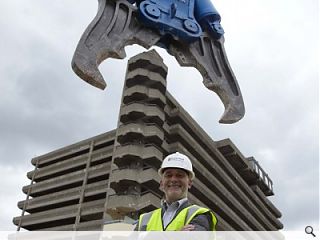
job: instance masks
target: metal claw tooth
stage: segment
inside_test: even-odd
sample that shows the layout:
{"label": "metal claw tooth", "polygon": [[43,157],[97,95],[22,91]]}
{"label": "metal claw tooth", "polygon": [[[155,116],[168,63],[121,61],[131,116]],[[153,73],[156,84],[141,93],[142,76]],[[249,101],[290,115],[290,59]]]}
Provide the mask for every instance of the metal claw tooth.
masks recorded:
{"label": "metal claw tooth", "polygon": [[227,124],[231,124],[237,122],[243,118],[245,110],[244,111],[243,105],[239,105],[237,106],[228,106],[225,110],[222,116],[219,121],[219,123]]}
{"label": "metal claw tooth", "polygon": [[106,88],[106,82],[105,82],[103,77],[98,68],[97,64],[93,64],[85,58],[78,54],[75,54],[72,61],[72,68],[75,73],[82,79],[91,85],[103,90]]}

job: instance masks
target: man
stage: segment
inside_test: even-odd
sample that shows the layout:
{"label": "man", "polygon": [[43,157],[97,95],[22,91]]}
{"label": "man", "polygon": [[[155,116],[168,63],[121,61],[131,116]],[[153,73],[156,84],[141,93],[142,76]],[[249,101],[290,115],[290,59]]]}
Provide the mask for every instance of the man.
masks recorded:
{"label": "man", "polygon": [[158,172],[161,177],[160,185],[160,189],[164,192],[165,198],[162,204],[162,207],[151,212],[141,215],[135,230],[142,231],[214,231],[217,221],[215,216],[209,209],[190,204],[187,197],[188,191],[192,185],[192,181],[195,176],[190,159],[185,155],[177,152],[169,155],[163,160],[161,167]]}

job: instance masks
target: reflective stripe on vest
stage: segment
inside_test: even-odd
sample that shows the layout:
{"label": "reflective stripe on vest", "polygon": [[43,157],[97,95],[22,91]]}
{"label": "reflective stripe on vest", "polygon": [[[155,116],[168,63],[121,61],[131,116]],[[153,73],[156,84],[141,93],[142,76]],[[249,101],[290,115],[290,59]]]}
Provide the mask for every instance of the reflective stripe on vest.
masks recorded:
{"label": "reflective stripe on vest", "polygon": [[164,230],[163,225],[161,213],[161,208],[155,210],[151,212],[144,214],[141,215],[139,219],[139,230],[156,231],[175,231],[180,230],[184,226],[190,223],[195,216],[201,214],[208,212],[210,212],[210,213],[212,220],[213,225],[211,230],[214,232],[217,221],[216,217],[214,215],[209,209],[200,207],[196,205],[192,205],[180,211],[174,218],[167,226]]}

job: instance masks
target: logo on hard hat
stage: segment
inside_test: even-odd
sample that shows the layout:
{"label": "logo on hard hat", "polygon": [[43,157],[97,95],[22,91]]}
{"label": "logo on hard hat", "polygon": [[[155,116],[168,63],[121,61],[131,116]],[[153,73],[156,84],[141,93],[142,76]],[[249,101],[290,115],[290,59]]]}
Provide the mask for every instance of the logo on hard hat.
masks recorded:
{"label": "logo on hard hat", "polygon": [[184,159],[179,157],[171,157],[167,160],[170,161],[177,161],[184,162]]}

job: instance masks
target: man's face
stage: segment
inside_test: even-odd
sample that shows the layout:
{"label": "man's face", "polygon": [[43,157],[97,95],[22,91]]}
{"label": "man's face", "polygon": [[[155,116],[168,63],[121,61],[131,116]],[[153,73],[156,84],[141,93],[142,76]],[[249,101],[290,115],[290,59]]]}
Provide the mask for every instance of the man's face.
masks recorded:
{"label": "man's face", "polygon": [[187,197],[188,189],[192,186],[192,182],[187,173],[183,170],[175,168],[167,168],[169,169],[165,169],[160,182],[160,189],[165,193],[166,201],[170,203],[177,201],[183,198]]}

